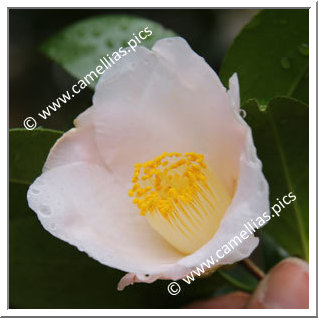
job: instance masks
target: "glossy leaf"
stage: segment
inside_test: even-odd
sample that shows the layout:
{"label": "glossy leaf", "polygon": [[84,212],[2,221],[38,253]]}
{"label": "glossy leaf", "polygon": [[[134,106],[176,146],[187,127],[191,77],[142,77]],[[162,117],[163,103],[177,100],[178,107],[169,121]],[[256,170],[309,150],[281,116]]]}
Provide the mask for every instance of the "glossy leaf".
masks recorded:
{"label": "glossy leaf", "polygon": [[261,102],[268,102],[272,97],[279,96],[288,96],[297,98],[308,103],[308,71],[309,11],[305,9],[264,9],[249,22],[241,31],[232,44],[223,62],[220,72],[221,79],[226,86],[229,78],[236,71],[240,81],[241,100],[243,105],[249,99],[253,98],[257,99]]}
{"label": "glossy leaf", "polygon": [[260,247],[262,252],[263,260],[263,267],[265,272],[269,271],[274,265],[286,258],[290,256],[285,249],[284,249],[269,235],[263,231],[261,231],[260,240]]}
{"label": "glossy leaf", "polygon": [[[63,67],[67,71],[76,78],[81,79],[92,71],[95,71],[98,65],[104,66],[100,61],[100,58],[105,57],[111,63],[107,56],[112,57],[113,52],[118,52],[121,57],[114,63],[120,63],[120,59],[125,57],[118,49],[128,47],[128,42],[133,39],[137,44],[151,48],[156,41],[161,38],[175,36],[175,33],[162,27],[160,24],[149,20],[133,16],[117,15],[108,15],[106,16],[99,16],[87,19],[76,23],[64,29],[47,41],[42,46],[42,51],[48,56]],[[140,35],[146,39],[142,40],[138,33],[148,27],[148,38],[144,32]],[[95,86],[97,80],[93,81],[90,80],[91,87]],[[131,51],[127,54],[134,54],[133,49],[127,48]],[[139,43],[135,36],[139,39],[141,43]],[[150,29],[152,33],[150,36]]]}
{"label": "glossy leaf", "polygon": [[249,292],[253,292],[253,291],[256,287],[258,283],[258,281],[251,273],[246,270],[242,264],[239,263],[234,265],[229,266],[225,266],[220,269],[219,270],[220,275],[227,281],[234,286],[241,290]]}
{"label": "glossy leaf", "polygon": [[263,170],[270,186],[270,190],[271,206],[280,202],[285,195],[292,192],[296,195],[297,199],[285,207],[280,213],[279,217],[272,213],[274,216],[264,228],[264,231],[268,233],[288,252],[292,255],[300,256],[308,260],[308,239],[309,209],[308,205],[309,197],[309,150],[308,146],[309,138],[309,132],[308,117],[309,113],[307,105],[294,99],[285,97],[275,98],[269,102],[268,107],[262,111],[256,102],[250,101],[245,107],[247,114],[246,119],[252,129],[254,139],[258,154],[263,163]]}

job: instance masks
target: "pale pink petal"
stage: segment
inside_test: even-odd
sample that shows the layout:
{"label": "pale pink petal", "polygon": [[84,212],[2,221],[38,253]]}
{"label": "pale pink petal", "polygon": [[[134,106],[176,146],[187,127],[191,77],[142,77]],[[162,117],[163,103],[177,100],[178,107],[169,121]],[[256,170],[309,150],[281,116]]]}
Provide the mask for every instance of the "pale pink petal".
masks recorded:
{"label": "pale pink petal", "polygon": [[[120,282],[119,289],[135,282],[152,282],[157,279],[180,279],[215,254],[217,250],[244,230],[244,223],[256,218],[269,209],[268,186],[262,172],[262,166],[257,157],[250,129],[239,115],[239,89],[237,75],[231,78],[229,92],[225,90],[215,73],[202,58],[195,54],[182,38],[171,38],[158,41],[152,51],[141,47],[129,54],[104,73],[97,86],[92,107],[78,117],[75,123],[76,127],[65,134],[52,149],[45,165],[45,172],[33,183],[28,192],[28,204],[37,214],[44,228],[57,237],[74,245],[103,264],[129,272]],[[165,151],[185,153],[191,151],[204,154],[207,163],[234,197],[215,236],[195,253],[185,256],[174,249],[153,230],[131,201],[127,194],[135,163],[152,159]],[[219,260],[216,266],[233,263],[249,256],[258,243],[258,239],[251,235],[229,254]]]}
{"label": "pale pink petal", "polygon": [[237,73],[234,73],[229,80],[229,88],[228,92],[227,92],[232,106],[234,110],[238,113],[240,109],[240,97],[239,86],[239,82],[238,78]]}
{"label": "pale pink petal", "polygon": [[253,234],[249,233],[244,225],[248,222],[255,221],[257,217],[261,217],[266,220],[263,216],[264,211],[269,212],[269,191],[268,184],[262,172],[262,165],[256,155],[256,150],[252,138],[250,129],[246,141],[246,151],[241,155],[240,162],[240,171],[237,188],[235,195],[230,206],[221,222],[219,229],[210,241],[197,251],[180,261],[179,264],[189,266],[205,261],[210,256],[215,256],[217,250],[237,236],[239,236],[241,231],[246,230],[249,236],[245,241],[243,238],[237,247],[234,243],[235,249],[218,261],[218,265],[225,264],[231,264],[249,256],[258,244],[258,238],[254,237]]}
{"label": "pale pink petal", "polygon": [[129,184],[133,171],[135,163],[150,160],[164,152],[185,152],[192,151],[204,154],[208,163],[229,190],[233,194],[239,166],[239,155],[243,149],[246,130],[245,126],[237,121],[228,95],[213,71],[205,61],[192,51],[186,42],[180,38],[170,38],[158,41],[153,51],[140,47],[137,51],[126,56],[103,75],[96,88],[93,103],[96,110],[94,116],[94,124],[96,128],[96,138],[99,149],[107,165],[124,184]]}
{"label": "pale pink petal", "polygon": [[96,145],[94,127],[92,123],[92,107],[81,114],[78,117],[74,122],[77,127],[72,129],[67,132],[60,138],[57,141],[51,150],[42,171],[49,170],[56,167],[65,165],[76,162],[85,162],[106,167],[102,158]]}
{"label": "pale pink petal", "polygon": [[100,166],[83,163],[75,163],[54,168],[43,173],[30,187],[28,193],[28,204],[36,213],[44,228],[55,236],[75,246],[103,264],[120,269],[124,271],[149,274],[160,273],[173,269],[174,264],[183,256],[158,235],[149,225],[147,221],[132,204],[125,189],[114,180],[113,176]]}
{"label": "pale pink petal", "polygon": [[[261,161],[257,158],[256,149],[254,145],[251,130],[240,116],[237,115],[237,120],[246,127],[246,138],[244,144],[244,149],[240,156],[240,165],[237,188],[233,200],[224,217],[217,232],[210,241],[194,253],[179,260],[176,265],[176,271],[169,271],[164,273],[152,275],[146,277],[141,275],[135,276],[132,274],[123,277],[119,284],[119,289],[135,282],[148,282],[154,279],[168,279],[177,280],[183,278],[193,270],[205,263],[213,257],[216,262],[211,268],[216,268],[221,265],[232,264],[248,257],[258,245],[259,239],[255,237],[253,231],[249,232],[245,226],[248,222],[255,221],[259,217],[268,222],[263,215],[264,212],[269,213],[269,189],[268,184],[262,172],[262,166]],[[222,258],[217,258],[217,251],[225,245],[229,245],[230,240],[234,249],[228,254],[221,253]],[[241,231],[246,231],[248,235],[248,239],[242,239],[240,236]],[[239,93],[239,87],[237,82],[236,93],[236,97]],[[238,244],[232,243],[234,238]],[[240,237],[239,242],[236,238],[236,235]]]}

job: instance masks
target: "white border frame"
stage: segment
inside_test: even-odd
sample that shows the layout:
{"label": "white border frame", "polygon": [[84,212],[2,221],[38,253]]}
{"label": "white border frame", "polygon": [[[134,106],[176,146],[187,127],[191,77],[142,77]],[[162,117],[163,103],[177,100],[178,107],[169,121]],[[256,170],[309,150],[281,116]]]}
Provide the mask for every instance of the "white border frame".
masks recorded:
{"label": "white border frame", "polygon": [[[310,261],[309,265],[310,273],[310,309],[303,310],[273,309],[269,310],[251,309],[137,309],[20,309],[7,309],[8,291],[8,266],[4,259],[7,258],[8,221],[6,213],[7,207],[4,203],[8,196],[8,183],[2,177],[1,192],[1,200],[3,207],[1,217],[1,252],[2,258],[1,267],[0,312],[1,316],[43,316],[47,315],[54,316],[86,316],[90,315],[97,316],[118,316],[122,315],[141,316],[164,316],[168,315],[177,316],[230,316],[273,316],[316,316],[316,199],[316,103],[316,1],[310,1],[250,1],[243,0],[239,2],[240,7],[236,7],[238,2],[225,0],[216,2],[197,0],[182,3],[184,7],[199,8],[219,8],[282,8],[286,7],[303,8],[310,8],[310,33],[310,53],[309,57],[310,65],[310,110],[309,123],[310,131],[309,145],[310,153],[309,162],[310,174],[309,178],[310,208],[310,240],[309,249]],[[7,50],[2,49],[0,52],[2,69],[2,106],[0,110],[0,117],[2,130],[7,129],[1,135],[1,143],[7,150],[8,115],[4,106],[8,103],[8,51],[7,31],[8,19],[7,8],[21,7],[25,8],[26,1],[21,0],[5,1],[5,5],[1,5],[1,28],[1,43],[6,43]],[[79,1],[63,0],[47,1],[31,0],[27,2],[28,7],[64,8],[76,7]],[[133,1],[134,8],[158,8],[162,7],[177,8],[180,3],[176,0],[142,1]],[[131,7],[130,1],[117,1],[115,7],[102,0],[89,0],[90,8],[104,8],[106,4],[108,8]],[[8,162],[3,155],[1,161],[3,176],[9,174],[6,170]]]}

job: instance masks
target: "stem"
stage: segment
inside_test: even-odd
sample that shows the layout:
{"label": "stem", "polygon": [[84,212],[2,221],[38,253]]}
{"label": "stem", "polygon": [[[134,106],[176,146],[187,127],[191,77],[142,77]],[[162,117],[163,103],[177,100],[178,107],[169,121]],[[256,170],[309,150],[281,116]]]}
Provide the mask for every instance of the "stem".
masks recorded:
{"label": "stem", "polygon": [[265,277],[265,273],[249,259],[248,258],[243,260],[242,259],[242,264],[259,280],[263,279]]}

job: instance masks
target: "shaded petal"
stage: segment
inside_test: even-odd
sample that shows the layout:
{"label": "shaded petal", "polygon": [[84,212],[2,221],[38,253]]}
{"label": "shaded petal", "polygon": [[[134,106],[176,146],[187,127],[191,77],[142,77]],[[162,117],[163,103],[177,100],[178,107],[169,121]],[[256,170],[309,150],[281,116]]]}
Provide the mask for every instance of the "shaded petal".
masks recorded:
{"label": "shaded petal", "polygon": [[159,276],[161,275],[155,275],[147,276],[143,274],[139,274],[129,273],[125,275],[124,275],[118,284],[118,290],[121,291],[126,287],[135,283],[139,282],[148,283],[152,283],[158,279],[162,278]]}
{"label": "shaded petal", "polygon": [[221,265],[232,264],[248,257],[258,245],[259,239],[252,234],[248,233],[248,238],[240,240],[239,244],[232,243],[233,248],[229,254],[222,253],[223,258],[218,258],[217,251],[225,245],[229,246],[229,242],[237,236],[239,236],[241,231],[246,229],[244,225],[260,216],[262,217],[265,211],[269,212],[269,191],[268,184],[262,172],[262,165],[256,154],[256,150],[252,138],[251,130],[248,128],[245,151],[242,154],[240,160],[240,171],[237,188],[234,198],[223,219],[218,230],[211,240],[197,251],[190,255],[182,258],[175,265],[175,270],[169,269],[167,271],[148,276],[129,274],[123,277],[119,284],[119,288],[121,289],[135,282],[152,282],[157,279],[168,279],[177,280],[183,278],[198,266],[200,267],[202,263],[211,260],[211,255],[214,260],[218,260],[215,266],[211,266],[209,270],[215,269]]}
{"label": "shaded petal", "polygon": [[239,82],[238,78],[237,73],[234,73],[229,80],[229,89],[227,92],[232,106],[234,110],[238,113],[240,110],[240,99]]}
{"label": "shaded petal", "polygon": [[[229,82],[230,89],[228,93],[232,102],[233,107],[236,108],[235,116],[237,121],[246,128],[246,136],[244,144],[244,148],[240,156],[240,165],[236,191],[231,204],[225,214],[221,222],[219,229],[210,241],[194,253],[182,259],[178,264],[193,268],[199,264],[216,255],[217,250],[237,236],[240,236],[241,231],[246,231],[244,225],[252,220],[255,221],[259,216],[264,219],[263,214],[265,212],[269,213],[269,187],[262,171],[262,163],[258,158],[252,135],[251,129],[239,114],[240,108],[240,98],[238,78],[234,73]],[[230,253],[226,255],[221,259],[218,259],[218,265],[232,264],[245,258],[249,257],[258,244],[259,240],[252,234],[248,233],[249,235],[246,240],[242,239],[238,246]]]}
{"label": "shaded petal", "polygon": [[164,152],[185,152],[192,151],[204,154],[207,162],[228,188],[229,192],[233,194],[239,167],[239,156],[243,149],[246,130],[244,126],[236,120],[228,95],[214,72],[204,60],[192,51],[188,44],[182,38],[169,38],[158,41],[152,51],[142,47],[138,47],[136,53],[131,53],[121,60],[103,75],[97,85],[93,103],[96,108],[94,124],[96,128],[96,139],[100,152],[104,159],[106,164],[125,185],[130,184],[130,179],[133,173],[135,163],[150,160]]}
{"label": "shaded petal", "polygon": [[[243,225],[252,220],[256,220],[257,217],[262,216],[265,211],[269,212],[269,189],[268,184],[262,172],[262,166],[261,161],[257,158],[256,151],[252,138],[251,130],[248,128],[246,143],[246,151],[241,155],[240,162],[240,171],[237,188],[235,195],[230,206],[221,222],[219,229],[210,241],[197,251],[189,256],[181,260],[179,264],[190,267],[203,262],[208,258],[216,254],[216,251],[235,237],[239,235],[242,230],[247,230]],[[218,265],[225,264],[230,264],[248,257],[258,244],[258,239],[251,234],[246,240],[242,239],[240,244],[230,253],[219,260]]]}
{"label": "shaded petal", "polygon": [[77,117],[77,118],[74,122],[77,127],[69,130],[60,138],[57,141],[50,151],[49,155],[43,168],[43,171],[49,170],[59,166],[61,166],[76,162],[85,162],[102,166],[106,166],[99,152],[95,141],[95,137],[94,127],[92,123],[92,116],[93,108],[91,107]]}
{"label": "shaded petal", "polygon": [[146,219],[140,215],[138,210],[134,208],[124,188],[116,182],[111,174],[101,167],[82,163],[75,163],[55,168],[43,173],[29,188],[27,197],[29,205],[36,213],[44,228],[53,235],[75,246],[103,264],[126,271],[149,274],[166,272],[183,256],[162,239],[149,225]]}

